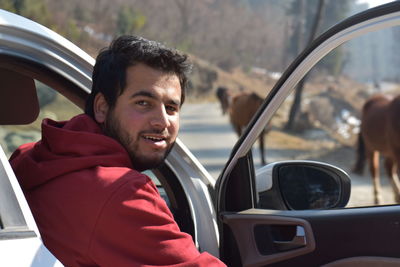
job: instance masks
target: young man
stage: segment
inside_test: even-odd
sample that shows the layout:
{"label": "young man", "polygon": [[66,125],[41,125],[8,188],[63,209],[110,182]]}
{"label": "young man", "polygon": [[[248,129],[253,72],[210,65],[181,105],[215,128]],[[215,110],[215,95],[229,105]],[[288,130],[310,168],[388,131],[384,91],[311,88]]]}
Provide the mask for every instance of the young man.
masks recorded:
{"label": "young man", "polygon": [[85,114],[79,115],[66,122],[56,122],[45,118],[42,125],[42,141],[21,146],[12,156],[10,160],[32,210],[45,244],[60,261],[67,266],[225,266],[222,262],[208,254],[198,252],[190,235],[180,231],[171,213],[151,180],[140,172],[157,166],[162,163],[173,146],[178,133],[180,108],[184,100],[188,72],[190,67],[185,56],[158,43],[134,36],[121,36],[98,55],[94,69],[92,91],[87,100]]}

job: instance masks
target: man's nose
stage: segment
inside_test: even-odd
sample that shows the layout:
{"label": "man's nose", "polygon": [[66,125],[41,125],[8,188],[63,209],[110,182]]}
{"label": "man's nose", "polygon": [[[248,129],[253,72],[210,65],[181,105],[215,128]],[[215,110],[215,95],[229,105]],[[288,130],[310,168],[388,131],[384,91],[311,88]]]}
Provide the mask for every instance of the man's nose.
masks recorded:
{"label": "man's nose", "polygon": [[158,128],[163,129],[167,128],[170,125],[169,116],[165,107],[166,106],[160,106],[159,108],[155,109],[151,120],[151,125]]}

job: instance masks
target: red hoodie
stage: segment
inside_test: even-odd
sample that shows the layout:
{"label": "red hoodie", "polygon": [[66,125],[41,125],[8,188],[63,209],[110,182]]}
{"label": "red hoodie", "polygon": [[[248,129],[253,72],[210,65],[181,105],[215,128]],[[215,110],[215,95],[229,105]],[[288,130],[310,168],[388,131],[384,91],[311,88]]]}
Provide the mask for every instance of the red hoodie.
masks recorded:
{"label": "red hoodie", "polygon": [[164,200],[160,196],[153,182],[145,175],[133,170],[128,154],[118,142],[104,135],[96,122],[86,115],[79,115],[66,122],[57,122],[47,119],[42,123],[42,140],[36,143],[32,143],[21,146],[12,156],[10,161],[29,203],[45,244],[54,255],[66,266],[104,266],[108,267],[131,266],[225,266],[222,262],[206,253],[199,254],[190,235],[181,232]]}

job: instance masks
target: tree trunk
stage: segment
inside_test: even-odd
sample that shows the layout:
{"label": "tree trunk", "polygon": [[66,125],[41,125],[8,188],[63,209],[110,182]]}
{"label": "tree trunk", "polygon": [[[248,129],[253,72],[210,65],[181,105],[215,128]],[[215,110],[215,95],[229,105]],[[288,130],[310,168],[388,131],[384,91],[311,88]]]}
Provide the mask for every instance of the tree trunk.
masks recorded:
{"label": "tree trunk", "polygon": [[176,40],[178,40],[178,44],[181,45],[183,41],[184,42],[188,35],[190,29],[189,20],[189,15],[188,11],[190,6],[190,3],[186,0],[176,0],[174,1],[179,11],[179,13],[181,17],[181,24],[180,22],[181,29],[178,33],[176,37]]}
{"label": "tree trunk", "polygon": [[[288,121],[285,127],[286,130],[293,131],[295,123],[301,110],[301,102],[303,89],[307,79],[307,75],[306,74],[297,86],[295,93],[295,97],[292,105],[290,111]],[[324,8],[325,0],[319,0],[318,4],[317,11],[312,27],[307,45],[311,43],[314,39],[322,20],[322,15]],[[302,34],[298,34],[298,48],[300,48],[300,43]],[[303,4],[300,6],[304,6],[304,1],[300,0]],[[304,8],[302,13],[300,14],[304,14]]]}

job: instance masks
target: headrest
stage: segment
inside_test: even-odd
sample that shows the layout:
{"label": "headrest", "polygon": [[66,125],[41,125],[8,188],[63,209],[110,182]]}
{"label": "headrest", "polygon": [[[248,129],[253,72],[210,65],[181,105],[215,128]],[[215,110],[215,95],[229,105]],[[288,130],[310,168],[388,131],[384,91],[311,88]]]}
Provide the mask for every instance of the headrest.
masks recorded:
{"label": "headrest", "polygon": [[39,114],[40,109],[34,80],[31,78],[22,74],[6,69],[0,67],[0,125],[10,125],[29,124],[36,120]]}

